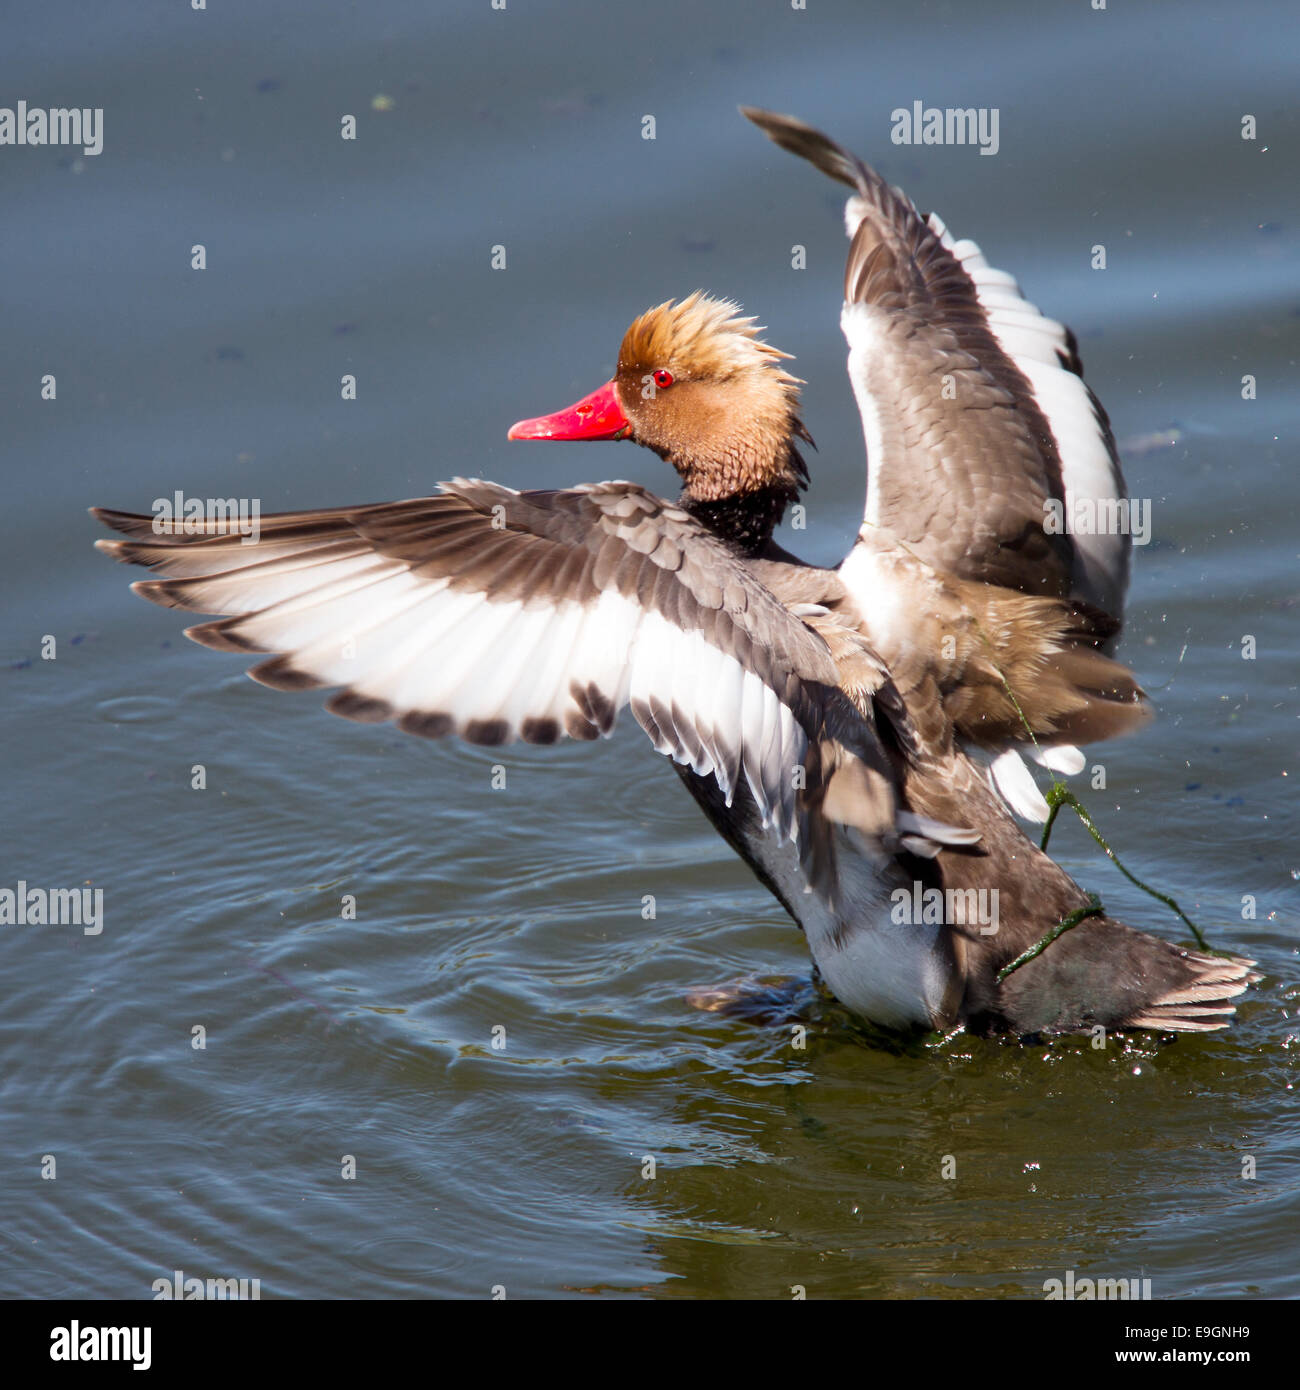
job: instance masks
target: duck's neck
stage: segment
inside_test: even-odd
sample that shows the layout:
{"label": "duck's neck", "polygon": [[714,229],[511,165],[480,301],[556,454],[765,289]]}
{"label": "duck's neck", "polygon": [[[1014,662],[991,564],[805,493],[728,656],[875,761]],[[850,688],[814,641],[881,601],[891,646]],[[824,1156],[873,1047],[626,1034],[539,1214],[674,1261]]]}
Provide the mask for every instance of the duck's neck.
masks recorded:
{"label": "duck's neck", "polygon": [[797,500],[799,493],[797,486],[782,485],[713,500],[701,500],[684,491],[678,504],[716,535],[746,555],[755,555],[766,547],[776,527],[782,520],[788,506]]}
{"label": "duck's neck", "polygon": [[745,555],[756,555],[766,548],[776,527],[781,523],[789,506],[797,502],[808,478],[806,465],[792,442],[788,445],[787,464],[772,480],[759,486],[718,497],[702,497],[688,485],[679,498],[679,505],[720,538]]}

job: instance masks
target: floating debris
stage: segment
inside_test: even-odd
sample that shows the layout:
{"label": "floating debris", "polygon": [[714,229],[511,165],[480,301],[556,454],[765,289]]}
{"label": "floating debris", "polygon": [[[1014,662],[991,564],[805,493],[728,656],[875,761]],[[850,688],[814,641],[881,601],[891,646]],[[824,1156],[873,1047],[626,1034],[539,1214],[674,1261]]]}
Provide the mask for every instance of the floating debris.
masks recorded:
{"label": "floating debris", "polygon": [[1123,455],[1141,455],[1177,445],[1185,439],[1185,434],[1177,425],[1169,428],[1131,436],[1120,442],[1118,448]]}

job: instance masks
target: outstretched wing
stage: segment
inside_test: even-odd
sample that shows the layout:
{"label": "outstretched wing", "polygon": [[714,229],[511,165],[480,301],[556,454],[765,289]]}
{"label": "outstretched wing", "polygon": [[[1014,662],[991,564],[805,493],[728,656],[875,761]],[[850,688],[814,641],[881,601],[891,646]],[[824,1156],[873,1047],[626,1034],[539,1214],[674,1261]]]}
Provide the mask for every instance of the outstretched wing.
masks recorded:
{"label": "outstretched wing", "polygon": [[728,802],[743,779],[767,825],[794,839],[804,813],[803,782],[827,738],[883,766],[873,731],[838,690],[835,664],[825,644],[760,583],[741,561],[686,512],[631,483],[604,483],[563,491],[518,492],[491,483],[457,479],[432,498],[265,517],[256,543],[182,520],[158,527],[152,517],[96,509],[94,515],[128,539],[96,543],[111,555],[165,577],[137,581],[134,590],[158,604],[227,616],[188,629],[187,636],[219,651],[278,653],[249,670],[255,680],[281,690],[342,686],[326,708],[363,723],[390,720],[414,735],[457,735],[487,746],[519,739],[539,744],[609,735],[625,705],[659,750],[717,783]]}
{"label": "outstretched wing", "polygon": [[1106,534],[1063,534],[1056,528],[1085,511],[1087,499],[1113,504],[1127,496],[1115,444],[1105,412],[1084,382],[1073,334],[1026,302],[1012,276],[992,268],[972,241],[954,241],[936,215],[924,220],[907,197],[821,133],[789,116],[741,108],[772,140],[855,190],[845,209],[850,242],[842,326],[850,346],[849,372],[864,424],[870,466],[866,521],[889,529],[924,560],[956,576],[1018,589],[1029,594],[1079,598],[1120,619],[1128,580],[1131,537],[1117,527]]}

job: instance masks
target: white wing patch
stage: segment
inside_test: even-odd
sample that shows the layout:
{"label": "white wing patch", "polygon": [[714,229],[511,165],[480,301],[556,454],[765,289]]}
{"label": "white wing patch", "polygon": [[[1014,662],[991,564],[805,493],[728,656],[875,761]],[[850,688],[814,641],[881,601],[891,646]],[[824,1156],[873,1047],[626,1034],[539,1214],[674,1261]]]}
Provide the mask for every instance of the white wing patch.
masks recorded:
{"label": "white wing patch", "polygon": [[271,687],[345,686],[330,704],[335,712],[368,721],[395,719],[415,733],[455,733],[489,745],[520,739],[546,744],[566,735],[586,739],[612,733],[617,712],[628,703],[659,751],[717,782],[729,806],[743,777],[765,825],[791,841],[797,837],[796,767],[804,763],[809,740],[793,713],[764,681],[697,631],[687,631],[612,589],[587,602],[488,598],[477,590],[456,588],[446,576],[416,575],[403,560],[378,554],[362,539],[328,542],[304,549],[302,539],[279,541],[270,535],[257,545],[160,546],[162,580],[143,580],[136,586],[149,595],[205,612],[235,615],[215,631],[207,623],[190,630],[200,642],[279,654],[252,673]]}
{"label": "white wing patch", "polygon": [[873,526],[880,524],[878,512],[878,489],[870,487],[870,471],[883,465],[885,451],[882,415],[877,401],[870,388],[869,373],[872,359],[888,349],[872,320],[873,310],[866,304],[845,302],[841,314],[841,329],[849,345],[847,369],[854,396],[862,419],[867,458],[868,484],[864,519]]}
{"label": "white wing patch", "polygon": [[765,828],[775,826],[783,840],[798,838],[794,769],[803,763],[809,741],[791,711],[757,675],[695,633],[687,633],[657,613],[637,610],[640,615],[629,661],[628,698],[635,716],[660,751],[701,775],[713,775],[730,806],[742,774],[753,796]]}

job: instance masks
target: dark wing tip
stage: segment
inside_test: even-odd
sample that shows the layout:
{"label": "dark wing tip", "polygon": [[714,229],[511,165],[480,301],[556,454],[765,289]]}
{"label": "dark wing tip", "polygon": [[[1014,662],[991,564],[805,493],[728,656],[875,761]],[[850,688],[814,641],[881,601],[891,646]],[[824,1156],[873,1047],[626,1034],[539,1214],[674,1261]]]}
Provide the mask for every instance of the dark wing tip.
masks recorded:
{"label": "dark wing tip", "polygon": [[[344,689],[327,701],[325,707],[329,712],[359,723],[375,724],[389,721],[395,717],[396,711],[390,703],[383,699],[362,695],[350,689]],[[264,668],[270,667],[272,663],[263,663],[248,673],[255,679],[279,689],[292,688],[276,682],[282,678],[282,673],[292,669],[287,665],[277,668],[275,679],[266,681]],[[301,673],[296,673],[311,681],[316,679]],[[282,662],[284,658],[276,658],[275,662]],[[263,671],[263,677],[257,676],[259,671]],[[300,688],[311,688],[304,684]],[[316,681],[317,687],[323,683]]]}
{"label": "dark wing tip", "polygon": [[[129,586],[132,592],[158,606],[195,611],[210,611],[187,601],[182,581],[162,580],[136,580]],[[139,563],[127,543],[109,543],[109,545],[123,545],[124,551],[116,557],[128,563]]]}
{"label": "dark wing tip", "polygon": [[[264,649],[251,642],[240,633],[237,625],[241,620],[241,615],[216,620],[184,629],[184,636],[202,646],[215,651],[241,653],[261,653]],[[253,677],[264,683],[268,683],[260,677]]]}
{"label": "dark wing tip", "polygon": [[775,143],[789,152],[808,160],[829,176],[862,192],[866,192],[866,170],[859,160],[813,127],[795,117],[752,107],[741,106],[740,111]]}
{"label": "dark wing tip", "polygon": [[154,516],[133,513],[98,507],[89,507],[88,513],[102,524],[115,531],[130,536],[153,536]]}
{"label": "dark wing tip", "polygon": [[[292,692],[326,689],[330,683],[294,666],[291,658],[285,655],[277,655],[248,669],[246,675],[255,682],[273,690]],[[360,719],[341,698],[350,693],[345,691],[326,704],[326,708],[344,717]],[[203,640],[202,644],[211,646],[215,650],[257,650],[234,645],[227,647]],[[191,629],[185,634],[199,641],[193,634],[203,629]],[[340,700],[342,707],[335,707],[335,700]],[[378,719],[363,722],[379,722]]]}

